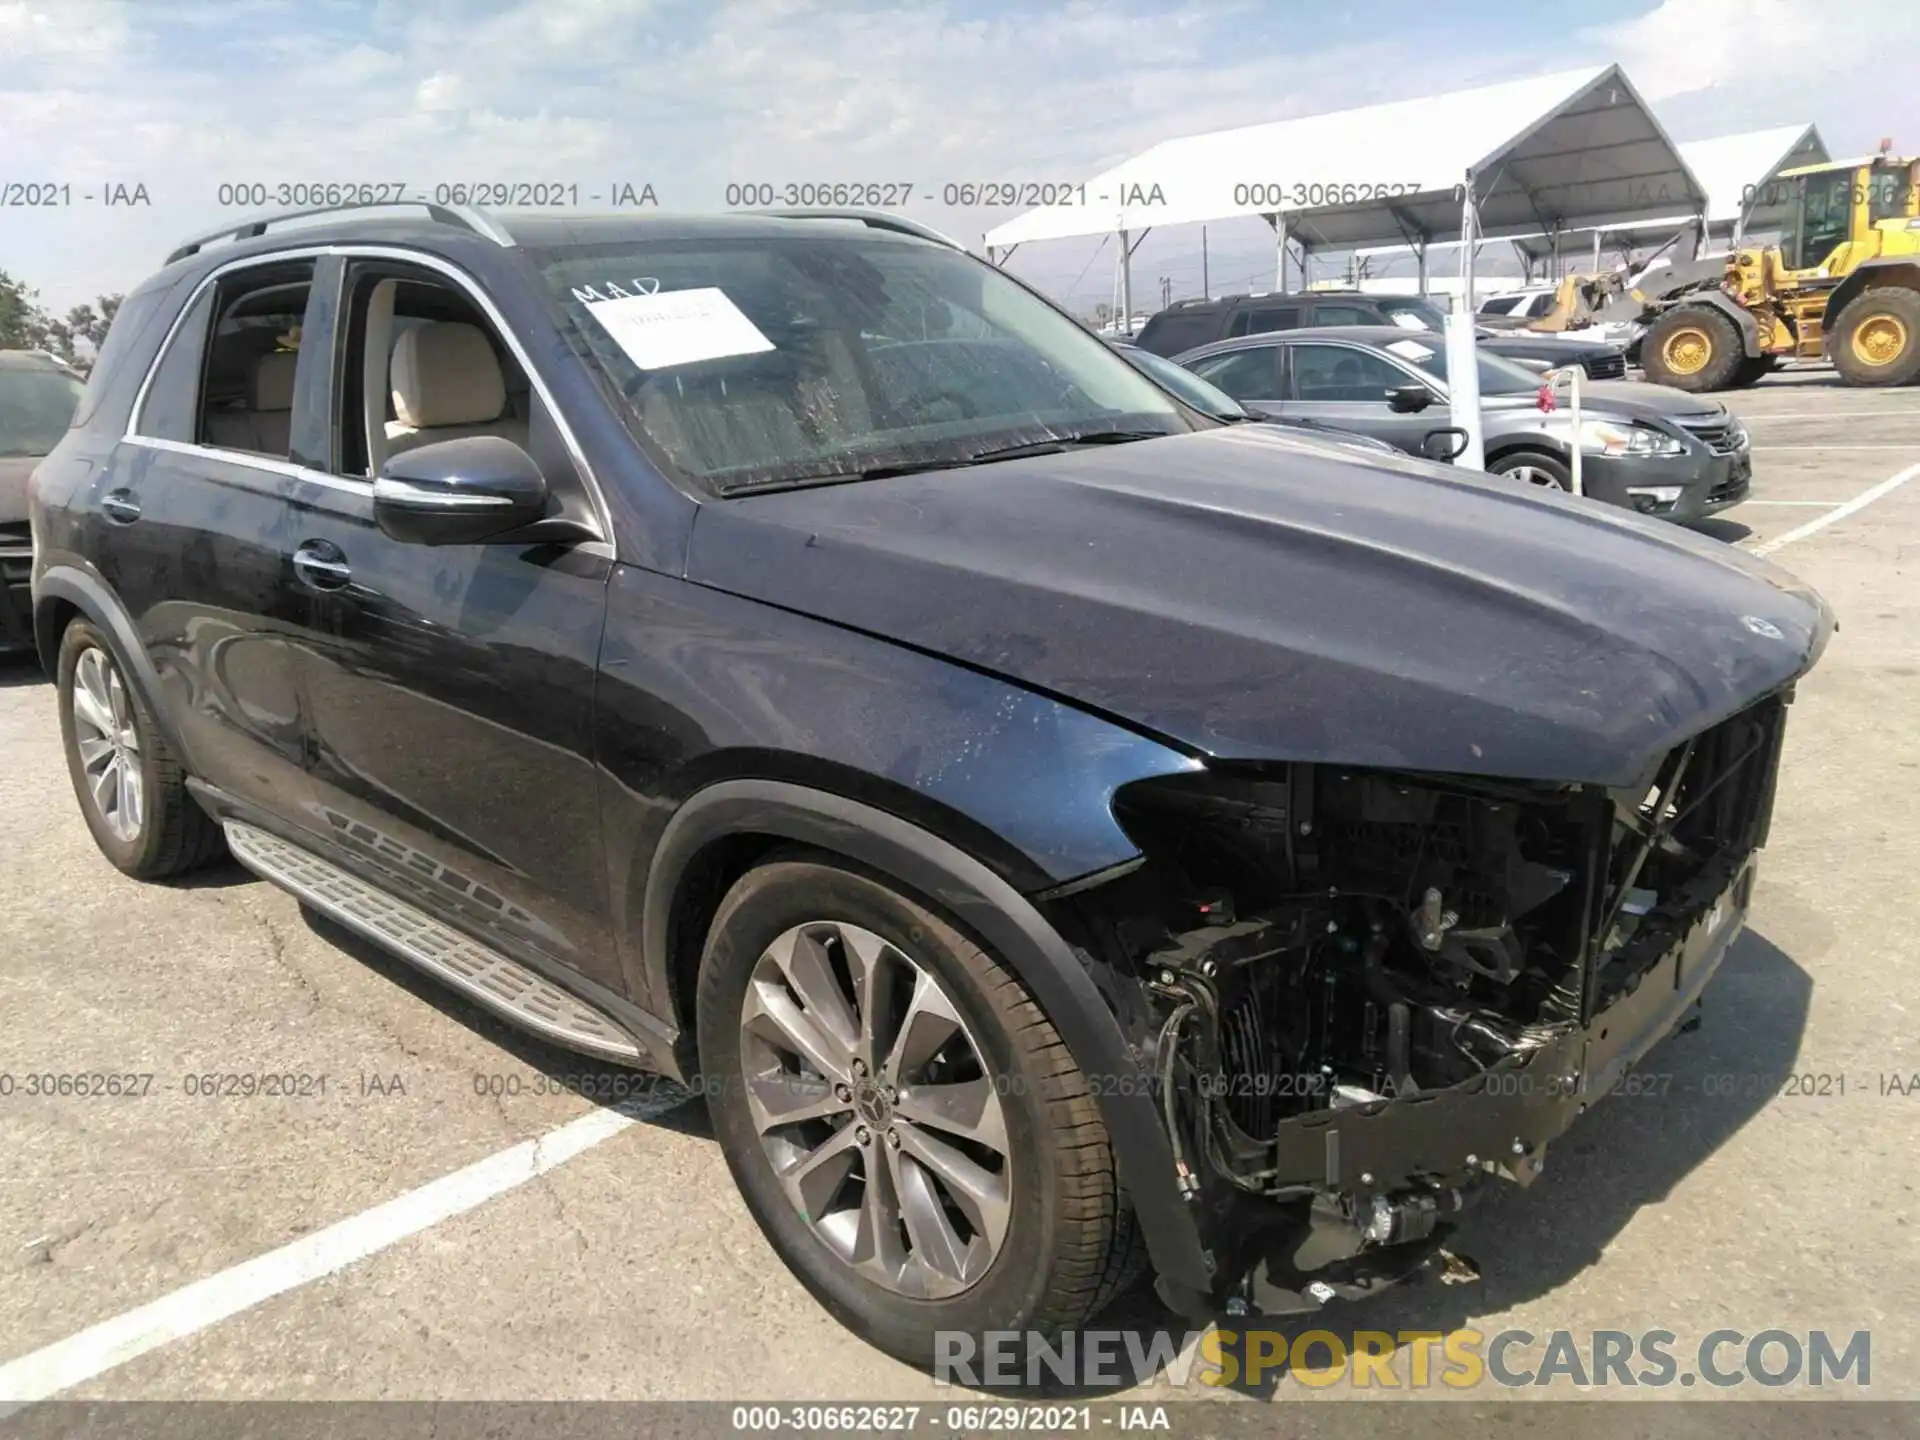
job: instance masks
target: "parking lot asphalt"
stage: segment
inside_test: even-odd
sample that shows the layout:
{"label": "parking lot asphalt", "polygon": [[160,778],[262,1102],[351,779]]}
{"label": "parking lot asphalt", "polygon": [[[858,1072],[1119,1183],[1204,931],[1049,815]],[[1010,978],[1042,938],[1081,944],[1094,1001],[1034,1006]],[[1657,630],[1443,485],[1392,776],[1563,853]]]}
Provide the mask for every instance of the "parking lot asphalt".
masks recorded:
{"label": "parking lot asphalt", "polygon": [[[535,1093],[550,1077],[617,1074],[524,1039],[232,866],[168,887],[126,881],[97,854],[74,802],[60,752],[53,691],[31,662],[0,664],[0,1074],[102,1072],[151,1077],[135,1096],[0,1096],[0,1395],[171,1399],[954,1398],[846,1333],[788,1276],[747,1217],[696,1102],[661,1092],[594,1133],[562,1128],[605,1110],[574,1093]],[[1871,1388],[1847,1397],[1919,1399],[1920,1095],[1884,1091],[1920,1070],[1920,968],[1909,962],[1920,923],[1920,484],[1882,485],[1920,465],[1920,391],[1847,391],[1817,371],[1783,374],[1727,398],[1755,433],[1754,498],[1706,527],[1725,543],[1765,548],[1829,597],[1842,628],[1793,707],[1773,829],[1749,926],[1707,994],[1702,1029],[1664,1041],[1641,1068],[1664,1081],[1602,1103],[1550,1152],[1545,1174],[1526,1192],[1507,1187],[1471,1215],[1457,1249],[1480,1265],[1478,1285],[1421,1285],[1365,1306],[1335,1306],[1311,1324],[1388,1330],[1674,1330],[1685,1348],[1712,1329],[1872,1332]],[[198,1076],[307,1076],[304,1095],[204,1096]],[[527,1149],[399,1210],[386,1203],[557,1130],[578,1155]],[[1145,1291],[1125,1298],[1105,1323],[1148,1327],[1166,1321]],[[1750,1386],[1686,1391],[1686,1399],[1778,1397]],[[1128,1396],[1172,1398],[1164,1374],[1144,1376]],[[1351,1391],[1281,1386],[1278,1395],[1332,1400]],[[1562,1380],[1527,1394],[1569,1395]]]}

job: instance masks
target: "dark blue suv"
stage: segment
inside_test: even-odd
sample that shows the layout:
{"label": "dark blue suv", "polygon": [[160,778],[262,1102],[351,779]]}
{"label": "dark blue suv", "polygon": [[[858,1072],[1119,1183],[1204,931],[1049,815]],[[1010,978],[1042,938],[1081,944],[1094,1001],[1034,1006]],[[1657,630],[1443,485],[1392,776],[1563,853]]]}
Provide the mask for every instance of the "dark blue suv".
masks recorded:
{"label": "dark blue suv", "polygon": [[1368,455],[1194,412],[1033,291],[915,224],[872,214],[503,220],[444,208],[263,219],[183,247],[122,306],[70,432],[32,479],[32,626],[51,672],[77,799],[106,858],[135,877],[172,877],[225,853],[540,1037],[701,1087],[730,1166],[771,1245],[840,1320],[899,1357],[931,1364],[938,1333],[1076,1326],[1150,1260],[1163,1298],[1192,1316],[1235,1304],[1280,1314],[1371,1291],[1428,1263],[1477,1182],[1531,1179],[1546,1145],[1689,1010],[1742,922],[1768,821],[1787,699],[1832,628],[1825,604],[1774,568],[1665,526],[1407,457]]}

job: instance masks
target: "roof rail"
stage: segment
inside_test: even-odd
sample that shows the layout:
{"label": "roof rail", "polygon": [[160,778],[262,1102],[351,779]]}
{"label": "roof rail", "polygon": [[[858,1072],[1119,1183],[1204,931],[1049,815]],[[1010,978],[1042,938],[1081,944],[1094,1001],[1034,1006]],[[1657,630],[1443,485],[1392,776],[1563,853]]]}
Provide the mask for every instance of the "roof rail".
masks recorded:
{"label": "roof rail", "polygon": [[782,218],[807,219],[831,219],[860,222],[872,228],[910,235],[939,243],[958,250],[966,250],[963,245],[942,233],[920,222],[886,212],[863,209],[783,209],[752,212]]}
{"label": "roof rail", "polygon": [[194,254],[207,244],[220,239],[244,240],[261,236],[272,226],[297,219],[321,215],[348,214],[363,211],[421,207],[434,223],[458,226],[484,237],[503,247],[511,247],[514,243],[510,235],[485,213],[470,206],[401,200],[329,206],[278,212],[221,227],[183,243],[169,253],[165,263],[169,265]]}

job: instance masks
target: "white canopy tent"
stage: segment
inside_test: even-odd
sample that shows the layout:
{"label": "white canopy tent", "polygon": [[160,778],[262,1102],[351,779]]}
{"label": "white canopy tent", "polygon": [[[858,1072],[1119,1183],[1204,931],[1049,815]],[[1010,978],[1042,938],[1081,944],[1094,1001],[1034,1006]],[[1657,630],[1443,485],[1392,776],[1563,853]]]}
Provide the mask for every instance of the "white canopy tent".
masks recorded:
{"label": "white canopy tent", "polygon": [[[1276,232],[1276,286],[1284,290],[1289,239],[1302,250],[1397,242],[1415,247],[1424,280],[1426,248],[1436,242],[1623,224],[1676,211],[1703,212],[1707,194],[1618,66],[1604,66],[1358,109],[1249,126],[1164,142],[1087,180],[1070,203],[1031,210],[986,235],[988,258],[999,264],[1026,242],[1114,233],[1119,239],[1123,315],[1132,313],[1130,256],[1152,227],[1261,216]],[[1463,250],[1463,278],[1472,293],[1471,246]]]}
{"label": "white canopy tent", "polygon": [[[1707,239],[1737,244],[1741,234],[1777,229],[1784,214],[1783,196],[1768,186],[1781,171],[1800,165],[1820,163],[1832,158],[1815,125],[1807,124],[1765,129],[1679,144],[1680,157],[1706,190],[1708,202],[1704,215],[1675,213],[1597,229],[1584,236],[1542,230],[1508,237],[1531,268],[1543,260],[1549,275],[1557,271],[1556,239],[1562,252],[1588,245],[1631,251],[1665,242],[1686,227],[1705,222]],[[1362,260],[1406,253],[1405,243],[1361,248],[1354,253]]]}

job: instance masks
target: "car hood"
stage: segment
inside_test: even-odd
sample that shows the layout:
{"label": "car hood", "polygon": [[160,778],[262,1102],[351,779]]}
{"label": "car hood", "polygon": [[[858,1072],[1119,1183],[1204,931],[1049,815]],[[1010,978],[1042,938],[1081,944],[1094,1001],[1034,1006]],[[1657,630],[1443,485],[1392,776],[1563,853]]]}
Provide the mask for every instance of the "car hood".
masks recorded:
{"label": "car hood", "polygon": [[0,456],[0,524],[9,524],[24,521],[28,517],[27,489],[29,478],[44,457],[34,456],[28,457]]}
{"label": "car hood", "polygon": [[1590,339],[1569,337],[1565,335],[1519,330],[1480,335],[1478,342],[1496,353],[1526,355],[1542,359],[1563,358],[1571,360],[1592,357],[1595,351],[1618,347],[1598,337]]}
{"label": "car hood", "polygon": [[1300,760],[1626,785],[1670,746],[1789,682],[1815,661],[1833,625],[1825,603],[1782,571],[1701,536],[1577,499],[1423,461],[1333,455],[1275,426],[1241,426],[978,467],[739,498],[701,507],[688,554],[689,580],[883,637],[1052,694],[1208,756],[1248,760]]}
{"label": "car hood", "polygon": [[[1731,416],[1726,406],[1710,398],[1690,394],[1671,387],[1656,384],[1621,380],[1588,382],[1581,387],[1582,406],[1640,418],[1686,419],[1697,421],[1724,420]],[[1566,408],[1568,403],[1563,398],[1561,407]]]}

